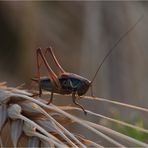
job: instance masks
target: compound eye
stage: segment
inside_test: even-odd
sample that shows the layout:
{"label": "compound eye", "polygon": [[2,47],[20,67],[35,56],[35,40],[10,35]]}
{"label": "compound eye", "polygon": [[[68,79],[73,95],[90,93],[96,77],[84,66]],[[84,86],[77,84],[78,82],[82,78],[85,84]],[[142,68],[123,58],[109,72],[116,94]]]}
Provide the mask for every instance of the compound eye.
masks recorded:
{"label": "compound eye", "polygon": [[65,87],[74,88],[73,84],[71,80],[67,79],[68,80],[63,81],[62,85]]}
{"label": "compound eye", "polygon": [[69,86],[69,82],[70,81],[67,80],[63,81],[63,86]]}

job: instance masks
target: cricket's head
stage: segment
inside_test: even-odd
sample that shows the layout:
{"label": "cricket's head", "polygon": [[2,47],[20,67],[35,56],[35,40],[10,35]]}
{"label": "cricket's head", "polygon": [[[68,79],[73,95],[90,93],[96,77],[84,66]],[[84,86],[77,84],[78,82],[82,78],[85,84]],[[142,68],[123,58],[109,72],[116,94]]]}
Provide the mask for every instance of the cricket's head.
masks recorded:
{"label": "cricket's head", "polygon": [[84,93],[85,95],[88,90],[90,86],[91,82],[90,81],[86,79],[86,80],[81,81],[81,85],[77,91],[77,94],[80,96],[84,95]]}

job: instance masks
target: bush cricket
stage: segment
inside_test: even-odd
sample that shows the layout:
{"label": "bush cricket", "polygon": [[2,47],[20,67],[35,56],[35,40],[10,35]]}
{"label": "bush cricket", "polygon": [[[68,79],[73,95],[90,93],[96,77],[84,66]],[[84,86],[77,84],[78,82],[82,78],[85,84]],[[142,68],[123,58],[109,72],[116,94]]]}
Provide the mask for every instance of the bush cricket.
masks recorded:
{"label": "bush cricket", "polygon": [[[44,90],[50,91],[51,93],[50,99],[48,103],[49,104],[52,102],[54,93],[63,94],[72,94],[72,97],[73,103],[80,107],[84,112],[86,116],[87,113],[82,105],[77,102],[77,98],[78,98],[86,93],[90,87],[92,88],[92,84],[96,77],[103,64],[105,61],[120,42],[129,33],[130,33],[141,20],[143,16],[141,16],[136,22],[136,23],[129,28],[115,43],[113,46],[107,53],[100,64],[92,80],[91,81],[81,76],[77,75],[73,73],[69,73],[64,70],[59,63],[53,52],[52,48],[50,47],[46,49],[45,53],[44,54],[40,48],[39,47],[36,51],[37,61],[37,77],[31,79],[39,84],[39,94],[37,95],[41,96],[42,92],[42,88]],[[49,53],[53,59],[58,71],[58,75],[56,75],[49,65],[46,58],[47,53]],[[46,67],[48,72],[48,76],[44,77],[41,77],[40,74],[40,68],[42,63],[44,63],[45,67]],[[91,90],[91,95],[92,93],[92,89]]]}

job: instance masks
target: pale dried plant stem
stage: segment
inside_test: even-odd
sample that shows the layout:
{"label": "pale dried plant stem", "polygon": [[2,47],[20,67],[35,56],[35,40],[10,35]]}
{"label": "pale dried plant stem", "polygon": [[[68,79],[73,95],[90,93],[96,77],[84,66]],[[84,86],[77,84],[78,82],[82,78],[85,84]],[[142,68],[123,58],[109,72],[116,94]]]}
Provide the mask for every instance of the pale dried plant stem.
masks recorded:
{"label": "pale dried plant stem", "polygon": [[41,106],[54,111],[61,113],[67,117],[71,119],[85,127],[92,131],[98,135],[102,137],[112,143],[116,145],[117,146],[122,147],[126,147],[124,146],[118,142],[109,137],[98,131],[94,128],[91,127],[86,124],[81,122],[81,120],[65,112],[52,104],[50,104],[50,106],[43,103],[37,100],[35,100],[35,99],[28,96],[24,96],[23,94],[23,96],[20,94],[11,94],[11,96],[18,97],[20,97],[24,99],[29,100]]}
{"label": "pale dried plant stem", "polygon": [[[64,133],[66,133],[79,144],[84,148],[86,148],[82,143],[71,134],[70,134],[69,130],[68,133],[67,130],[62,126],[53,118],[50,116],[48,116],[50,115],[45,112],[44,114],[54,122],[52,122],[53,124],[55,129],[57,129],[57,133],[58,131],[60,135],[64,137],[62,138],[64,138],[68,141],[66,142],[70,142],[68,143],[74,147],[75,147],[79,148],[66,136],[65,135],[62,131],[62,130],[65,131],[67,131]],[[57,127],[58,124],[59,127]]]}
{"label": "pale dried plant stem", "polygon": [[[30,100],[36,103],[49,109],[54,109],[52,110],[54,110],[61,113],[61,109],[59,112],[59,110],[57,107],[58,110],[55,110],[55,105],[53,108],[51,108],[51,104],[50,106],[45,105],[44,103],[38,102],[38,101],[31,98],[29,96],[29,99],[32,99]],[[142,146],[146,146],[148,145],[144,143],[139,141],[135,140],[136,143]],[[71,118],[71,114],[70,117],[68,113],[68,116],[67,115],[67,113],[66,112],[62,112],[64,115],[70,118],[74,120],[75,122],[75,119]],[[128,140],[130,140],[134,141],[134,139],[130,137],[127,137]],[[79,119],[78,122],[81,122],[82,123]],[[24,96],[27,97],[26,100],[28,97],[28,96]],[[76,122],[77,122],[77,121],[76,120]],[[125,136],[125,135],[124,134],[124,136]]]}
{"label": "pale dried plant stem", "polygon": [[47,137],[42,134],[35,132],[33,133],[34,135],[35,136],[42,139],[43,140],[47,141],[49,143],[50,142],[58,146],[60,146],[59,143],[56,143],[55,140],[52,139]]}
{"label": "pale dried plant stem", "polygon": [[92,100],[93,99],[94,100],[106,102],[118,105],[126,107],[133,109],[135,109],[141,111],[148,112],[148,109],[146,108],[141,107],[137,106],[124,103],[115,101],[102,98],[99,98],[95,97],[95,98],[88,96],[84,96],[81,98],[87,99],[91,99]]}
{"label": "pale dried plant stem", "polygon": [[[119,101],[115,101],[107,99],[95,97],[87,96],[83,96],[79,97],[82,99],[86,99],[91,100],[100,101],[109,103],[122,106],[124,107],[128,107],[129,108],[134,109],[145,112],[148,112],[148,109],[143,107],[141,107],[134,105],[129,104],[120,102]],[[44,92],[45,93],[42,93],[46,95],[51,93],[47,92]],[[69,97],[71,95],[65,95],[65,97]],[[55,93],[55,95],[59,96],[60,95]]]}
{"label": "pale dried plant stem", "polygon": [[37,128],[35,129],[37,129],[41,132],[47,136],[49,141],[52,139],[53,143],[58,146],[63,146],[61,145],[65,146],[67,145],[65,145],[59,140],[55,137],[42,128],[37,124],[31,120],[22,115],[21,114],[21,107],[19,105],[15,104],[14,104],[10,106],[8,112],[8,116],[13,119],[20,119],[30,124],[35,127]]}
{"label": "pale dried plant stem", "polygon": [[55,105],[51,104],[51,105],[54,110],[59,112],[63,114],[68,117],[74,121],[87,128],[95,133],[100,136],[112,143],[116,145],[117,146],[122,147],[126,147],[124,146],[111,138],[100,132],[96,130],[96,129],[89,126],[87,125],[89,124],[87,124],[78,118],[71,115],[61,110],[57,107]]}
{"label": "pale dried plant stem", "polygon": [[94,147],[100,148],[104,148],[104,147],[92,141],[89,141],[90,144],[91,142],[91,146]]}
{"label": "pale dried plant stem", "polygon": [[[142,132],[148,133],[148,130],[134,125],[121,121],[116,119],[110,118],[106,116],[96,113],[92,112],[93,111],[86,110],[88,114],[103,118],[112,122],[122,125],[132,128],[133,128]],[[70,107],[66,106],[68,107],[60,107],[59,105],[59,109],[60,108],[63,110],[72,110],[70,109],[75,110],[83,111],[79,108],[75,107],[68,106]]]}
{"label": "pale dried plant stem", "polygon": [[[55,128],[60,135],[64,138],[65,138],[66,141],[73,147],[78,148],[78,146],[77,146],[64,134],[60,128],[58,128],[55,124]],[[79,143],[80,143],[80,142],[79,141]],[[82,144],[81,143],[81,145],[82,145]]]}
{"label": "pale dried plant stem", "polygon": [[[59,126],[59,128],[57,127],[55,127],[59,129],[60,128],[68,135],[69,135],[74,141],[77,142],[81,147],[86,148],[86,146],[82,144],[79,140],[65,128],[60,124],[53,118],[51,116],[49,116],[49,114],[48,114],[44,111],[44,113],[49,118],[56,124],[55,126],[57,125],[57,126]],[[72,146],[77,147],[73,142],[70,140],[65,135],[64,136],[68,140],[69,143],[72,144]],[[63,133],[63,132],[62,132]]]}
{"label": "pale dried plant stem", "polygon": [[[86,145],[103,148],[104,147],[94,142],[78,136],[69,132],[65,127],[58,122],[59,121],[63,122],[63,118],[56,118],[59,116],[64,116],[65,122],[67,119],[71,121],[70,122],[78,124],[95,133],[98,137],[103,138],[110,143],[115,146],[120,147],[125,147],[127,141],[136,146],[148,147],[148,144],[130,137],[98,124],[76,117],[65,111],[66,110],[77,110],[82,112],[81,108],[76,107],[66,106],[62,107],[60,106],[56,106],[52,104],[46,106],[46,101],[41,100],[41,98],[36,99],[32,97],[29,97],[30,93],[23,91],[11,88],[5,88],[0,91],[1,103],[1,129],[6,118],[11,118],[12,120],[19,119],[25,124],[22,125],[25,135],[29,137],[34,136],[38,138],[44,145],[48,145],[52,144],[58,147],[68,147],[68,146],[77,148],[80,147],[86,148]],[[129,127],[148,134],[148,130],[128,123],[99,114],[88,110],[86,110],[88,114],[95,117],[99,117],[118,124],[120,125]],[[96,98],[93,100],[111,103],[120,106],[126,107],[147,113],[148,109],[115,101],[105,99],[101,98]],[[18,106],[19,109],[14,109],[14,112],[10,112],[13,106]],[[85,99],[93,99],[93,97],[84,96]],[[32,118],[24,116],[29,114],[33,117],[37,117],[37,118]],[[2,140],[0,136],[0,146],[3,147]],[[16,141],[11,137],[15,144],[12,145],[17,145],[17,138]],[[120,139],[124,139],[125,143],[121,142]],[[28,128],[24,128],[26,124],[28,124]],[[4,106],[2,105],[8,103],[10,104]],[[5,111],[9,114],[7,116],[4,111]],[[58,113],[58,116],[53,115]],[[41,118],[38,118],[39,115],[41,115]],[[31,120],[35,119],[35,121]],[[61,141],[67,142],[65,143]],[[6,138],[5,141],[6,143]]]}
{"label": "pale dried plant stem", "polygon": [[64,132],[68,135],[69,135],[70,138],[71,136],[71,140],[72,139],[80,145],[81,147],[86,148],[86,146],[79,141],[76,137],[67,130],[53,118],[51,118],[53,117],[49,115],[44,109],[39,106],[38,107],[37,105],[33,107],[34,109],[35,110],[40,113],[41,113],[47,117],[51,122],[53,126],[62,137],[66,139],[64,140],[68,140],[66,141],[69,142],[70,145],[74,147],[78,147],[62,132]]}
{"label": "pale dried plant stem", "polygon": [[148,130],[134,125],[128,123],[115,119],[104,116],[100,114],[94,113],[90,111],[87,111],[92,115],[93,115],[106,119],[115,123],[117,123],[121,125],[127,126],[128,127],[133,128],[142,132],[148,133]]}
{"label": "pale dried plant stem", "polygon": [[37,124],[31,120],[20,114],[20,115],[17,116],[20,118],[20,119],[29,123],[36,127],[36,128],[48,137],[49,137],[48,140],[50,139],[54,139],[53,140],[52,142],[56,145],[58,146],[62,146],[66,147],[66,145],[62,145],[64,144],[60,142],[62,141],[59,140],[51,134],[47,132],[47,131],[42,128]]}
{"label": "pale dried plant stem", "polygon": [[[82,122],[85,122],[93,127],[94,127],[102,131],[102,130],[108,133],[110,133],[114,135],[118,136],[127,140],[136,144],[146,147],[147,146],[148,148],[148,145],[143,142],[139,141],[135,139],[120,133],[108,128],[94,123],[87,121],[83,120]],[[104,118],[108,120],[113,121],[116,123],[122,124],[122,125],[137,129],[138,131],[139,129],[139,127],[135,126],[133,126],[130,124],[124,122],[122,123],[119,122],[123,122],[118,120],[117,121],[111,118],[109,118],[105,116],[98,114],[91,112],[93,111],[86,110],[89,115],[90,112],[90,114],[98,116]],[[73,109],[71,110],[75,109],[80,111],[82,110],[76,107],[74,107],[68,106],[70,107],[66,106],[62,107],[59,106],[59,108],[61,108],[63,110],[69,110]],[[142,128],[142,129],[141,131],[145,132],[145,130],[147,134],[147,130]]]}
{"label": "pale dried plant stem", "polygon": [[141,146],[142,147],[148,147],[148,144],[145,143],[135,139],[131,137],[130,137],[118,132],[111,129],[103,126],[101,125],[96,124],[89,121],[85,121],[84,119],[84,123],[85,122],[89,125],[95,128],[105,132],[108,133],[112,134],[113,135],[117,136],[121,138],[134,143]]}

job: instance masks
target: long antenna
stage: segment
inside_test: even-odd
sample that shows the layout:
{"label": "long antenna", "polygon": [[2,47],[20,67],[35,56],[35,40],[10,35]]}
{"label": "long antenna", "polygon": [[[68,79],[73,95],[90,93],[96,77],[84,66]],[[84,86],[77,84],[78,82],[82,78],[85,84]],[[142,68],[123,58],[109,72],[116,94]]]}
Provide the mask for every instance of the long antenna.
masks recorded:
{"label": "long antenna", "polygon": [[133,30],[139,22],[143,19],[143,14],[136,22],[136,23],[129,28],[115,43],[112,48],[111,48],[103,59],[98,68],[91,82],[91,84],[92,84],[98,73],[106,59],[108,58],[111,53],[117,46],[120,42],[121,41],[123,40],[125,36]]}

